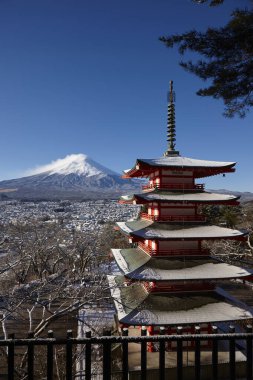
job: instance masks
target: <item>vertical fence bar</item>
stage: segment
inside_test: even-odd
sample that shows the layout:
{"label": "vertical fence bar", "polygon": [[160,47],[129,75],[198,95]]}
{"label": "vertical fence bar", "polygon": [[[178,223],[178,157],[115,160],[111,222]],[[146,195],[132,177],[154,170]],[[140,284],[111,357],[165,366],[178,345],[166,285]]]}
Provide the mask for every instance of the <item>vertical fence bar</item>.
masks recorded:
{"label": "vertical fence bar", "polygon": [[[195,380],[200,380],[200,368],[201,370],[200,361],[200,340],[196,340],[195,343]],[[200,334],[200,328],[199,326],[195,326],[195,334]]]}
{"label": "vertical fence bar", "polygon": [[15,345],[14,344],[15,334],[9,334],[8,337],[8,339],[14,340],[9,343],[8,344],[8,380],[14,380],[14,349]]}
{"label": "vertical fence bar", "polygon": [[[27,372],[28,372],[27,376],[28,380],[33,380],[34,378],[34,342],[32,341],[28,343],[28,347],[27,352],[28,359]],[[28,338],[31,339],[35,338],[34,337],[34,333],[33,332],[29,332],[28,334]]]}
{"label": "vertical fence bar", "polygon": [[[141,380],[146,380],[146,376],[147,362],[147,345],[146,341],[142,341],[144,342],[141,342]],[[141,336],[146,336],[147,334],[147,330],[145,326],[142,326],[141,331]]]}
{"label": "vertical fence bar", "polygon": [[[229,343],[229,353],[230,371],[230,380],[234,380],[236,379],[235,362],[235,338],[231,337],[230,336]],[[235,330],[234,326],[229,326],[229,332],[234,334]]]}
{"label": "vertical fence bar", "polygon": [[[212,341],[212,378],[213,380],[217,380],[218,378],[218,340],[214,339]],[[213,334],[217,334],[218,333],[218,329],[217,326],[212,326],[212,332]]]}
{"label": "vertical fence bar", "polygon": [[[178,340],[177,343],[177,380],[182,380],[183,378],[183,344],[182,340]],[[177,334],[180,335],[182,334],[182,327],[180,326],[178,327],[177,328]]]}
{"label": "vertical fence bar", "polygon": [[111,335],[111,331],[107,330],[104,330],[103,334],[105,338],[105,340],[103,344],[103,380],[110,380],[111,378],[111,346],[110,341],[106,339],[106,337]]}
{"label": "vertical fence bar", "polygon": [[[126,339],[122,344],[122,372],[123,372],[122,376],[122,380],[128,380],[128,343]],[[123,328],[122,333],[123,336],[128,336],[128,328]]]}
{"label": "vertical fence bar", "polygon": [[66,350],[66,380],[72,380],[72,364],[73,366],[72,359],[72,341],[71,339],[73,336],[72,330],[68,330],[67,333]]}
{"label": "vertical fence bar", "polygon": [[[47,343],[47,380],[53,380],[53,343],[50,339]],[[53,332],[54,331],[50,330],[48,332],[48,338],[52,339],[54,336]]]}
{"label": "vertical fence bar", "polygon": [[[89,342],[87,342],[85,346],[85,379],[88,380],[91,378],[91,343]],[[91,337],[91,331],[87,331],[86,334],[86,338],[90,339]]]}
{"label": "vertical fence bar", "polygon": [[[248,380],[252,380],[252,338],[250,337],[249,336],[246,340],[246,347],[247,363],[246,361],[247,369],[247,375],[246,379]],[[251,325],[247,325],[246,330],[247,333],[252,333],[252,327]]]}
{"label": "vertical fence bar", "polygon": [[[165,378],[165,341],[160,341],[159,350],[159,380],[164,380]],[[165,335],[165,329],[164,327],[160,327],[160,335]]]}

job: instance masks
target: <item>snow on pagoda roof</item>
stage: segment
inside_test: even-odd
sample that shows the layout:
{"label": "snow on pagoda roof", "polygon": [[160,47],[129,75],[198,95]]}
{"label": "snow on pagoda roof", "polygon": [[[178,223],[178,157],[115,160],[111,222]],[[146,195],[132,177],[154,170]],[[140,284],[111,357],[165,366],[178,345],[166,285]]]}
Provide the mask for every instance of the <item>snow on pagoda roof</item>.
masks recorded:
{"label": "snow on pagoda roof", "polygon": [[173,156],[164,156],[159,158],[149,159],[137,159],[138,162],[142,162],[149,165],[153,166],[157,166],[188,167],[202,167],[217,168],[230,166],[234,166],[237,162],[226,162],[214,161],[202,160],[191,158],[183,157],[179,155],[177,156],[171,155]]}
{"label": "snow on pagoda roof", "polygon": [[[141,158],[137,159],[137,164],[141,163],[145,164],[149,166],[160,167],[178,167],[182,169],[185,168],[210,168],[217,169],[226,167],[230,167],[234,166],[237,162],[230,162],[214,161],[194,159],[194,158],[183,157],[179,155],[172,155],[170,156],[163,156],[158,158],[150,159],[143,159]],[[127,174],[135,168],[124,170],[124,173]]]}
{"label": "snow on pagoda roof", "polygon": [[112,297],[114,301],[120,323],[131,325],[156,325],[160,326],[169,325],[179,325],[205,323],[226,322],[252,318],[253,316],[251,312],[243,308],[241,304],[239,306],[231,300],[231,296],[227,298],[218,291],[201,292],[155,293],[148,293],[140,283],[135,283],[131,285],[125,286],[123,276],[108,276],[108,279]]}
{"label": "snow on pagoda roof", "polygon": [[145,239],[157,239],[161,240],[176,239],[210,239],[235,238],[244,236],[247,233],[238,230],[211,225],[198,225],[189,223],[185,224],[159,223],[144,220],[140,220],[124,222],[117,222],[117,224],[122,231],[128,235],[132,236],[136,236]]}
{"label": "snow on pagoda roof", "polygon": [[226,202],[238,200],[240,196],[236,196],[228,194],[224,194],[205,192],[186,192],[188,193],[178,192],[161,191],[157,192],[156,190],[148,193],[143,193],[131,195],[126,195],[121,197],[122,200],[129,201],[135,198],[139,198],[148,201],[154,201],[158,200],[160,201],[175,202],[179,201],[181,202],[185,201],[190,202],[196,202],[200,203],[209,202]]}
{"label": "snow on pagoda roof", "polygon": [[221,279],[238,278],[252,275],[253,271],[249,271],[239,267],[225,263],[210,257],[200,258],[157,258],[153,258],[140,249],[112,249],[113,255],[119,267],[126,276],[138,280],[152,281],[159,280],[171,281],[184,280],[206,280]]}

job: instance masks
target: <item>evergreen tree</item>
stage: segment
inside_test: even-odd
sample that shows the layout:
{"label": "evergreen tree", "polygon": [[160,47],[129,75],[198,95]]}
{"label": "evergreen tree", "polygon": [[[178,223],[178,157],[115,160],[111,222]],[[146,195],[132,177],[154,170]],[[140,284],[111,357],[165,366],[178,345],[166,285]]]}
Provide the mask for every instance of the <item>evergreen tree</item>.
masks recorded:
{"label": "evergreen tree", "polygon": [[207,3],[208,2],[210,6],[214,6],[222,4],[225,1],[223,0],[192,0],[192,1],[200,4],[205,3]]}
{"label": "evergreen tree", "polygon": [[[188,71],[195,74],[204,80],[209,80],[210,85],[205,88],[198,90],[197,94],[201,96],[210,96],[214,98],[223,100],[225,107],[224,115],[228,117],[232,117],[236,114],[243,118],[253,104],[253,9],[248,10],[236,10],[232,13],[230,21],[224,27],[218,28],[208,28],[205,33],[194,30],[181,34],[160,37],[160,39],[166,46],[171,48],[177,44],[180,53],[183,54],[187,51],[191,51],[199,53],[203,58],[194,63],[190,61],[180,63],[181,66]],[[195,2],[201,3],[208,2],[209,6],[220,5],[224,0],[192,0]]]}

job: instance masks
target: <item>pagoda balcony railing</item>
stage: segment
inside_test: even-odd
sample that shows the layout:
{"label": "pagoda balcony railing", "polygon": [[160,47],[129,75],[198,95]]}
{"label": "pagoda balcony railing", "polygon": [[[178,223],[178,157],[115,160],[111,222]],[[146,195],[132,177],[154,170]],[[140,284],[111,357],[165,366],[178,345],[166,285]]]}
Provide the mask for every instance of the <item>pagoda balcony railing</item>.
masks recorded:
{"label": "pagoda balcony railing", "polygon": [[206,217],[202,215],[162,215],[160,216],[156,215],[152,215],[145,213],[141,213],[141,218],[156,221],[169,221],[192,222],[204,222],[206,221]]}
{"label": "pagoda balcony railing", "polygon": [[[239,333],[235,333],[235,327],[231,325],[225,332],[216,326],[212,326],[210,332],[203,332],[199,326],[192,326],[193,333],[187,333],[182,326],[176,326],[174,334],[166,335],[167,329],[161,326],[157,332],[149,335],[146,327],[142,327],[138,336],[131,336],[129,328],[123,328],[122,335],[116,336],[111,335],[111,331],[104,331],[103,336],[92,336],[89,330],[80,338],[71,337],[68,332],[68,338],[54,338],[51,330],[48,338],[40,338],[16,339],[14,335],[5,340],[0,340],[1,349],[6,354],[1,358],[0,379],[16,380],[22,372],[22,377],[29,380],[40,379],[54,379],[59,378],[69,380],[127,380],[131,378],[146,379],[150,378],[162,380],[176,378],[180,380],[192,379],[199,380],[208,378],[215,380],[223,379],[236,380],[242,379],[252,380],[253,371],[252,362],[252,351],[253,339],[252,326],[248,325]],[[139,350],[134,368],[131,364],[131,358],[130,354],[133,343]],[[169,356],[167,351],[171,351],[172,346],[176,356]],[[23,354],[23,364],[19,369],[21,351]],[[154,369],[154,355],[158,355],[157,364]],[[192,356],[192,364],[188,363],[188,355]],[[237,361],[238,352],[243,359]],[[38,361],[38,356],[43,359],[43,363]],[[61,351],[61,362],[57,356]],[[207,355],[209,355],[209,362],[207,362]],[[206,352],[206,343],[209,347]],[[117,356],[114,354],[117,347]],[[224,346],[226,351],[224,357]]]}
{"label": "pagoda balcony railing", "polygon": [[162,189],[167,190],[202,190],[202,192],[205,188],[205,185],[203,184],[194,184],[196,185],[188,184],[181,184],[183,183],[177,184],[149,184],[151,183],[142,186],[143,191],[144,190]]}
{"label": "pagoda balcony railing", "polygon": [[147,253],[152,256],[163,256],[167,255],[176,256],[198,256],[207,255],[211,254],[209,249],[158,249],[153,249],[146,245],[142,242],[138,242],[138,247],[145,251]]}

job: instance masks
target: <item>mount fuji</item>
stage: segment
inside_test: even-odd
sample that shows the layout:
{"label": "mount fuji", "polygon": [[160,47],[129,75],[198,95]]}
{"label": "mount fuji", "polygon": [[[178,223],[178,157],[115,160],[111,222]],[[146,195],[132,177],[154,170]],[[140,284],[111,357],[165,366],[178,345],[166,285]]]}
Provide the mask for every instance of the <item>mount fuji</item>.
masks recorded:
{"label": "mount fuji", "polygon": [[96,162],[84,154],[71,154],[62,159],[59,159],[51,163],[29,171],[25,177],[0,182],[0,194],[5,197],[18,198],[48,199],[77,198],[81,199],[94,198],[111,198],[118,195],[127,190],[137,190],[140,186],[137,181],[129,180],[123,180],[119,174],[111,170]]}

